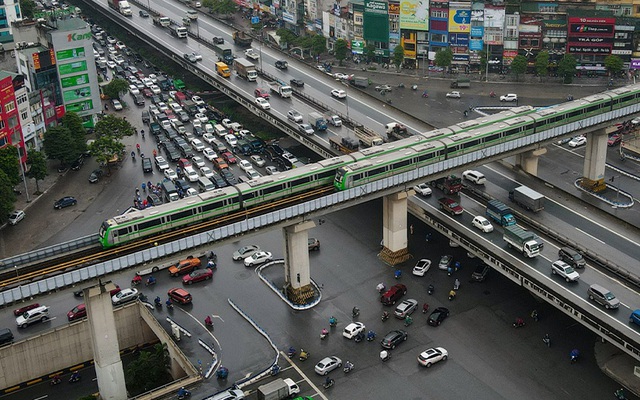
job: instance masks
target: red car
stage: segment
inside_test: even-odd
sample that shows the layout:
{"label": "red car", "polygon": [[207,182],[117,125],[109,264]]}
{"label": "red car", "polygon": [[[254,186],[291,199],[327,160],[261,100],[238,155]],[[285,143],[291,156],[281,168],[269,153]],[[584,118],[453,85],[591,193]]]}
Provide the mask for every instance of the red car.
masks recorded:
{"label": "red car", "polygon": [[459,215],[463,213],[463,208],[458,202],[454,200],[449,198],[443,197],[438,200],[439,205],[441,210],[449,213],[453,216],[454,215]]}
{"label": "red car", "polygon": [[183,275],[183,284],[190,285],[194,283],[211,279],[213,275],[213,271],[209,268],[200,270],[196,270],[187,275]]}
{"label": "red car", "polygon": [[142,94],[146,97],[149,98],[153,97],[153,93],[150,88],[145,88],[142,90]]}
{"label": "red car", "polygon": [[190,293],[184,289],[180,288],[173,288],[168,291],[168,295],[172,300],[184,305],[184,304],[188,304],[192,302],[192,297]]}
{"label": "red car", "polygon": [[35,303],[20,308],[13,311],[15,316],[19,316],[30,310],[31,310],[40,306],[40,304],[39,303]]}
{"label": "red car", "polygon": [[266,89],[258,88],[254,91],[255,98],[256,97],[260,97],[268,100],[270,97],[268,92]]}
{"label": "red car", "polygon": [[237,163],[237,159],[236,158],[231,152],[227,151],[225,152],[224,152],[220,155],[230,164],[235,164]]}
{"label": "red car", "polygon": [[610,147],[614,146],[618,144],[622,141],[622,135],[619,133],[615,133],[611,135],[610,135],[607,141],[607,145]]}
{"label": "red car", "polygon": [[396,301],[406,294],[407,290],[406,286],[402,284],[397,284],[393,286],[382,295],[380,301],[385,305],[392,305],[396,303]]}
{"label": "red car", "polygon": [[75,307],[67,313],[67,315],[68,321],[72,321],[84,318],[88,315],[87,314],[86,308],[84,303],[82,303]]}

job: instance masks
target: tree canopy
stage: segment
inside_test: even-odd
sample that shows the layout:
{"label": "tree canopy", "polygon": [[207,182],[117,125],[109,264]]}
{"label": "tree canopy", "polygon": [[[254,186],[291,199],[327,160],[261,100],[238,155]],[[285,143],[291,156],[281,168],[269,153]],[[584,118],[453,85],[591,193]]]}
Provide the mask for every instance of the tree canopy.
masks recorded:
{"label": "tree canopy", "polygon": [[537,54],[535,61],[535,68],[537,73],[541,80],[548,75],[549,57],[550,59],[548,51],[542,51]]}
{"label": "tree canopy", "polygon": [[18,152],[15,146],[6,146],[0,150],[0,170],[4,172],[5,176],[6,176],[11,187],[15,186],[21,181],[20,172],[20,166],[18,156]]}
{"label": "tree canopy", "polygon": [[527,58],[521,55],[517,55],[514,59],[511,64],[511,71],[516,74],[516,79],[521,75],[525,73],[526,72],[528,63]]}
{"label": "tree canopy", "polygon": [[15,194],[13,193],[13,189],[14,185],[11,180],[3,170],[0,170],[0,223],[3,223],[7,221],[9,213],[14,210],[14,204],[16,200]]}
{"label": "tree canopy", "polygon": [[106,85],[102,86],[102,90],[103,94],[113,99],[119,99],[121,95],[125,94],[128,91],[129,85],[127,81],[120,78],[116,78],[112,80]]}
{"label": "tree canopy", "polygon": [[318,55],[322,54],[327,51],[326,42],[327,42],[326,38],[322,35],[317,35],[317,34],[312,37],[312,51],[314,55]]}
{"label": "tree canopy", "polygon": [[443,68],[443,76],[446,71],[452,63],[453,57],[453,51],[449,48],[443,48],[436,52],[435,59],[435,65]]}
{"label": "tree canopy", "polygon": [[39,186],[38,182],[44,179],[48,175],[48,171],[45,156],[41,152],[34,150],[28,150],[28,156],[27,163],[30,167],[27,173],[27,177],[35,179],[36,185],[36,193],[39,194],[40,193]]}
{"label": "tree canopy", "polygon": [[570,54],[565,54],[561,60],[558,65],[558,71],[561,76],[563,76],[565,84],[569,84],[573,81],[573,77],[576,71],[577,62],[574,56]]}
{"label": "tree canopy", "polygon": [[624,65],[622,60],[619,56],[615,55],[611,55],[606,57],[604,61],[605,67],[610,74],[611,76],[615,76],[617,74],[622,70]]}
{"label": "tree canopy", "polygon": [[237,12],[237,7],[236,3],[232,0],[204,0],[202,3],[204,7],[209,8],[212,12],[225,15],[233,14]]}
{"label": "tree canopy", "polygon": [[339,61],[343,61],[346,58],[348,49],[347,44],[347,42],[343,39],[339,39],[335,42],[334,46],[334,50],[335,56]]}
{"label": "tree canopy", "polygon": [[161,386],[172,380],[169,370],[170,366],[170,359],[166,344],[159,343],[155,345],[151,351],[141,351],[137,359],[131,362],[126,369],[125,376],[127,391],[133,396],[146,392],[159,386]]}
{"label": "tree canopy", "polygon": [[20,0],[19,2],[22,15],[22,18],[26,18],[33,19],[36,8],[36,3],[32,0]]}
{"label": "tree canopy", "polygon": [[114,115],[108,114],[98,121],[95,126],[94,130],[96,137],[111,136],[117,139],[121,139],[125,136],[130,136],[135,134],[136,132],[135,128],[127,121]]}
{"label": "tree canopy", "polygon": [[398,45],[394,48],[393,55],[393,63],[396,67],[396,69],[399,69],[402,64],[404,60],[404,49],[402,45]]}
{"label": "tree canopy", "polygon": [[43,148],[48,159],[60,161],[60,165],[66,165],[72,163],[81,153],[74,148],[75,138],[69,129],[63,126],[54,126],[47,129],[44,134]]}

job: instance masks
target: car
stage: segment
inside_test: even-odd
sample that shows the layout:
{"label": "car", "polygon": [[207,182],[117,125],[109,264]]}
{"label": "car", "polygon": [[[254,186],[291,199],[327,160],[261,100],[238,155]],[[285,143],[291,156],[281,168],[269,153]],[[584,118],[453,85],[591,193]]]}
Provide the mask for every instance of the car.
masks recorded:
{"label": "car", "polygon": [[428,368],[434,364],[440,361],[444,361],[448,358],[448,354],[447,350],[441,347],[435,348],[430,348],[424,351],[419,355],[417,359],[419,364]]}
{"label": "car", "polygon": [[588,139],[584,136],[579,136],[572,138],[568,143],[569,147],[578,147],[586,144],[587,140]]}
{"label": "car", "polygon": [[281,157],[287,160],[292,164],[298,162],[298,159],[292,154],[288,152],[284,152]]}
{"label": "car", "polygon": [[22,315],[26,312],[33,309],[37,308],[41,306],[39,303],[33,303],[28,305],[27,305],[14,310],[13,313],[15,317]]}
{"label": "car", "polygon": [[267,262],[272,260],[273,259],[272,252],[259,251],[257,252],[256,252],[252,255],[244,259],[244,265],[248,267],[253,266]]}
{"label": "car", "polygon": [[140,93],[140,91],[137,86],[133,85],[129,85],[129,92],[133,95],[139,95]]}
{"label": "car", "polygon": [[347,95],[345,91],[340,89],[335,89],[331,90],[331,95],[336,98],[339,99],[343,99],[347,97]]}
{"label": "car", "polygon": [[202,55],[196,52],[192,52],[191,55],[198,61],[202,61],[203,58]]}
{"label": "car", "polygon": [[429,269],[431,265],[431,260],[427,259],[420,259],[414,267],[412,271],[412,274],[418,276],[424,276]]}
{"label": "car", "polygon": [[440,260],[439,263],[438,268],[441,270],[446,270],[452,265],[453,261],[453,256],[451,255],[443,255]]}
{"label": "car", "polygon": [[335,356],[331,356],[324,358],[316,364],[314,368],[315,372],[319,375],[326,375],[333,370],[342,366],[342,362],[341,359]]}
{"label": "car", "polygon": [[288,65],[287,61],[283,60],[277,60],[275,63],[275,67],[282,70],[287,70],[288,66]]}
{"label": "car", "polygon": [[169,165],[168,163],[163,156],[156,156],[155,159],[155,163],[158,170],[163,171],[171,167]]}
{"label": "car", "polygon": [[199,172],[200,170],[200,175],[209,179],[212,179],[214,175],[214,173],[212,169],[206,166],[202,166],[204,167],[200,167]]}
{"label": "car", "polygon": [[618,133],[614,133],[608,137],[607,144],[610,147],[620,144],[622,140],[622,135]]}
{"label": "car", "polygon": [[446,93],[446,98],[457,98],[457,99],[461,98],[461,95],[459,91],[453,91]]}
{"label": "car", "polygon": [[568,282],[574,282],[578,281],[580,277],[579,273],[574,270],[571,266],[561,260],[557,260],[552,263],[552,275],[558,275],[562,277]]}
{"label": "car", "polygon": [[143,18],[147,18],[149,17],[149,13],[145,10],[139,10],[139,16]]}
{"label": "car", "polygon": [[46,322],[49,318],[49,307],[42,305],[41,306],[31,309],[20,315],[16,319],[16,323],[18,327],[23,329],[27,327],[31,324],[37,322]]}
{"label": "car", "polygon": [[381,346],[386,349],[395,349],[396,346],[404,341],[406,341],[408,336],[407,332],[403,330],[392,330],[385,335],[381,341]]}
{"label": "car", "polygon": [[476,281],[477,282],[481,282],[485,280],[488,273],[489,273],[490,267],[486,264],[482,262],[478,264],[477,264],[474,271],[471,276],[472,280]]}
{"label": "car", "polygon": [[231,147],[235,147],[237,144],[238,139],[237,138],[234,134],[228,134],[226,135],[225,136],[225,140]]}
{"label": "car", "polygon": [[167,295],[171,300],[184,305],[192,303],[192,296],[189,292],[182,288],[173,288],[167,291]]}
{"label": "car", "polygon": [[256,179],[262,176],[261,174],[252,168],[245,170],[245,172],[246,176],[251,180]]}
{"label": "car", "polygon": [[215,35],[212,39],[213,43],[216,44],[224,44],[224,38],[220,37],[215,37]]}
{"label": "car", "polygon": [[327,121],[332,125],[336,127],[338,127],[342,126],[342,121],[338,115],[332,115],[328,117]]}
{"label": "car", "polygon": [[199,156],[192,156],[191,158],[192,164],[200,168],[205,166],[205,162],[203,158]]}
{"label": "car", "polygon": [[225,128],[230,129],[231,127],[232,121],[230,119],[226,118],[225,118],[220,122]]}
{"label": "car", "polygon": [[306,123],[302,124],[298,124],[298,130],[302,133],[306,135],[312,135],[314,134],[314,130],[312,126],[309,124]]}
{"label": "car", "polygon": [[472,225],[480,230],[485,233],[493,232],[494,228],[490,221],[489,220],[483,216],[476,216],[472,221]]}
{"label": "car", "polygon": [[67,313],[67,317],[69,322],[84,318],[87,316],[87,312],[86,307],[84,303],[78,305],[71,310]]}
{"label": "car", "polygon": [[[341,73],[337,72],[339,73],[334,73],[333,76],[337,79],[342,80],[346,80],[350,78],[351,76],[347,74]],[[389,85],[384,85],[387,86]]]}
{"label": "car", "polygon": [[422,183],[413,187],[414,191],[422,196],[426,197],[431,195],[432,193],[432,188],[426,183]]}
{"label": "car", "polygon": [[630,314],[629,319],[629,323],[633,323],[640,326],[640,309],[636,309]]}
{"label": "car", "polygon": [[99,168],[92,171],[88,179],[89,182],[92,183],[97,183],[103,175],[103,171]]}
{"label": "car", "polygon": [[123,50],[127,47],[122,41],[116,41],[115,45],[116,49]]}
{"label": "car", "polygon": [[252,155],[250,158],[251,162],[258,167],[263,167],[266,163],[266,162],[261,156],[257,155]]}
{"label": "car", "polygon": [[259,98],[255,98],[255,102],[257,106],[258,106],[263,110],[270,110],[271,108],[270,104],[268,101],[261,97],[257,97]]}
{"label": "car", "polygon": [[260,88],[256,88],[254,91],[254,97],[258,97],[263,98],[268,100],[270,97],[269,93],[266,89]]}
{"label": "car", "polygon": [[396,284],[390,288],[384,293],[381,296],[380,300],[383,305],[395,305],[396,301],[398,300],[407,293],[407,287],[403,284]]}
{"label": "car", "polygon": [[574,138],[572,137],[566,137],[557,141],[558,146],[559,145],[563,145],[569,142]]}
{"label": "car", "polygon": [[196,113],[194,117],[195,118],[199,120],[202,124],[206,124],[208,121],[209,120],[205,113]]}
{"label": "car", "polygon": [[206,159],[212,162],[214,159],[218,158],[218,156],[212,149],[207,147],[203,150],[203,154]]}
{"label": "car", "polygon": [[9,214],[8,221],[9,225],[15,225],[24,219],[26,215],[24,211],[22,210],[16,210]]}
{"label": "car", "polygon": [[202,139],[209,144],[212,144],[216,139],[214,135],[210,133],[205,133],[202,135]]}
{"label": "car", "polygon": [[291,87],[292,86],[301,87],[304,87],[304,83],[303,81],[299,79],[294,78],[290,80]]}
{"label": "car", "polygon": [[394,314],[396,318],[403,319],[407,316],[412,314],[416,309],[418,304],[417,300],[413,299],[406,299],[401,302],[395,309]]}
{"label": "car", "polygon": [[298,111],[294,109],[288,111],[287,116],[288,119],[296,123],[301,123],[303,122],[303,118],[302,114]]}
{"label": "car", "polygon": [[111,100],[114,110],[118,111],[123,110],[123,108],[122,104],[119,100],[115,99],[113,99]]}
{"label": "car", "polygon": [[308,250],[311,251],[318,251],[320,248],[320,241],[316,238],[311,237],[309,238],[308,239]]}
{"label": "car", "polygon": [[242,260],[253,255],[261,250],[259,246],[257,245],[246,245],[248,246],[244,246],[233,253],[232,258],[235,262],[236,261]]}
{"label": "car", "polygon": [[153,92],[148,88],[144,88],[142,91],[142,95],[145,97],[150,98],[153,96]]}
{"label": "car", "polygon": [[438,326],[448,317],[450,312],[447,308],[443,307],[438,307],[430,314],[428,318],[427,323],[432,326]]}
{"label": "car", "polygon": [[106,63],[108,68],[111,69],[115,69],[117,65],[114,61],[110,60],[109,59]]}
{"label": "car", "polygon": [[244,54],[247,59],[258,60],[260,57],[259,53],[257,53],[254,49],[250,48],[249,48],[244,51]]}
{"label": "car", "polygon": [[121,290],[112,297],[112,304],[117,305],[125,303],[134,300],[138,297],[138,290],[134,288],[129,288]]}
{"label": "car", "polygon": [[151,158],[146,157],[142,157],[142,161],[141,164],[143,172],[146,173],[153,172],[153,168],[151,160]]}
{"label": "car", "polygon": [[173,180],[178,179],[177,173],[171,168],[168,168],[164,170],[164,175],[166,179]]}
{"label": "car", "polygon": [[238,164],[239,168],[246,172],[247,170],[252,169],[253,169],[253,167],[249,161],[245,160],[240,160]]}
{"label": "car", "polygon": [[500,102],[516,102],[518,101],[518,97],[517,94],[510,93],[512,94],[503,95],[499,97]]}
{"label": "car", "polygon": [[463,210],[462,206],[460,206],[458,202],[452,199],[445,197],[438,199],[439,206],[442,211],[450,213],[453,216],[462,214],[464,210]]}
{"label": "car", "polygon": [[349,339],[353,339],[354,337],[360,333],[365,333],[365,328],[366,330],[364,323],[360,322],[352,322],[345,327],[342,334],[345,338]]}
{"label": "car", "polygon": [[202,152],[205,148],[205,147],[202,141],[196,138],[195,138],[191,140],[191,144],[194,148],[197,151]]}
{"label": "car", "polygon": [[486,183],[486,179],[484,175],[480,172],[475,170],[465,170],[462,174],[463,179],[470,181],[477,185],[483,185]]}
{"label": "car", "polygon": [[269,165],[270,166],[266,166],[265,169],[267,173],[267,175],[275,175],[280,173],[280,172],[277,168],[277,167]]}
{"label": "car", "polygon": [[202,105],[206,104],[204,100],[199,96],[197,95],[195,95],[191,97],[191,100],[197,105]]}
{"label": "car", "polygon": [[162,91],[160,87],[158,85],[154,84],[149,87],[153,93],[153,94],[158,95],[162,93]]}
{"label": "car", "polygon": [[60,209],[76,205],[77,201],[74,197],[70,196],[66,196],[54,202],[54,209]]}
{"label": "car", "polygon": [[381,92],[383,91],[388,92],[392,91],[392,87],[390,85],[386,84],[385,85],[381,85],[375,86],[374,90]]}

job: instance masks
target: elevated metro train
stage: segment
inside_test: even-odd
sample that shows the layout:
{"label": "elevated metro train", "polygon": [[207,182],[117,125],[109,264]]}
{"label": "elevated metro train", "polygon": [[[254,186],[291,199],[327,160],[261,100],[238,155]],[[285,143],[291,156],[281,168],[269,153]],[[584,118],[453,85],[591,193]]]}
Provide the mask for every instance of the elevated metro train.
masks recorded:
{"label": "elevated metro train", "polygon": [[573,122],[583,121],[589,126],[640,112],[640,83],[611,90],[536,111],[528,107],[520,107],[494,115],[423,133],[399,141],[320,161],[274,175],[262,177],[233,186],[214,190],[166,204],[141,210],[132,209],[103,222],[99,232],[101,244],[106,248],[224,215],[239,210],[246,209],[333,184],[336,190],[344,190],[477,150],[484,147],[506,143],[538,132],[551,131],[553,137],[570,133],[564,125]]}

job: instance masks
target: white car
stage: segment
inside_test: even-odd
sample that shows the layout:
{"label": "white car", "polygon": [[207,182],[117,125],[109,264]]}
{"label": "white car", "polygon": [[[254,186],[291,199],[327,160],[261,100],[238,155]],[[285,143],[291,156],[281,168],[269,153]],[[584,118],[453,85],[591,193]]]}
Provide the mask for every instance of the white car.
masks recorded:
{"label": "white car", "polygon": [[212,170],[208,167],[206,166],[204,166],[200,168],[200,174],[205,177],[210,179],[213,178],[214,174]]}
{"label": "white car", "polygon": [[424,276],[429,269],[431,265],[431,260],[427,259],[422,259],[417,262],[412,271],[412,274],[416,276]]}
{"label": "white car", "polygon": [[176,173],[173,169],[169,168],[164,170],[164,175],[167,179],[172,180],[177,179],[178,177]]}
{"label": "white car", "polygon": [[303,121],[303,117],[301,113],[294,109],[290,110],[289,110],[287,114],[287,118],[292,121],[298,123],[302,123]]}
{"label": "white car", "polygon": [[282,158],[286,159],[293,164],[293,163],[298,162],[298,159],[292,154],[288,152],[284,152],[281,156]]}
{"label": "white car", "polygon": [[255,97],[255,102],[258,106],[264,110],[269,110],[271,107],[269,102],[263,98],[259,97],[257,97],[256,99]]}
{"label": "white car", "polygon": [[162,92],[159,86],[155,84],[150,87],[151,91],[152,89],[153,94],[158,95]]}
{"label": "white car", "polygon": [[306,135],[312,135],[314,134],[314,130],[312,126],[311,125],[306,123],[301,123],[303,124],[298,124],[298,130]]}
{"label": "white car", "polygon": [[[249,133],[251,132],[247,130],[243,130],[243,125],[237,122],[232,122],[230,125],[230,129],[234,132],[244,132]],[[244,134],[241,135],[244,136]]]}
{"label": "white car", "polygon": [[132,95],[139,95],[140,93],[140,92],[136,85],[129,85],[129,90]]}
{"label": "white car", "polygon": [[155,156],[155,161],[157,168],[161,171],[163,171],[170,168],[169,164],[168,163],[165,159],[165,158],[161,156],[157,156],[156,158]]}
{"label": "white car", "polygon": [[178,114],[179,113],[183,110],[179,103],[174,102],[170,102],[172,103],[169,103],[171,109],[173,110],[174,114]]}
{"label": "white car", "polygon": [[254,60],[258,60],[260,56],[259,55],[258,53],[251,48],[244,50],[244,54],[246,58]]}
{"label": "white car", "polygon": [[568,142],[569,147],[578,147],[586,144],[587,140],[588,139],[584,136],[578,136],[573,138]]}
{"label": "white car", "polygon": [[191,140],[191,144],[195,149],[196,151],[201,152],[205,149],[205,146],[202,141],[196,138],[195,138]]}
{"label": "white car", "polygon": [[123,304],[123,303],[134,300],[138,297],[138,290],[134,288],[128,288],[122,290],[114,295],[112,298],[112,304],[115,305]]}
{"label": "white car", "polygon": [[483,185],[486,183],[486,179],[484,175],[480,172],[475,170],[465,170],[462,174],[463,179],[470,181],[476,184],[477,185]]}
{"label": "white car", "polygon": [[215,136],[209,133],[204,133],[202,137],[204,141],[210,144],[215,140]]}
{"label": "white car", "polygon": [[188,167],[184,169],[184,172],[189,182],[197,182],[199,177],[198,173],[192,168]]}
{"label": "white car", "polygon": [[269,165],[270,166],[266,166],[265,169],[268,175],[275,175],[280,173],[280,171],[278,171],[277,167]]}
{"label": "white car", "polygon": [[476,216],[472,221],[472,225],[480,230],[485,233],[493,232],[494,228],[490,221],[486,218],[482,216]]}
{"label": "white car", "polygon": [[424,197],[430,196],[432,193],[432,188],[426,183],[422,183],[420,184],[413,187],[414,191]]}
{"label": "white car", "polygon": [[194,118],[198,119],[202,124],[206,124],[208,121],[208,117],[204,114],[200,113],[196,113],[198,114],[195,114]]}
{"label": "white car", "polygon": [[452,91],[447,93],[446,92],[446,97],[449,98],[461,98],[461,95],[459,91]]}
{"label": "white car", "polygon": [[350,76],[348,74],[340,73],[336,73],[333,75],[336,79],[343,80],[349,79]]}
{"label": "white car", "polygon": [[251,162],[257,166],[258,167],[263,167],[266,163],[266,162],[261,156],[257,155],[252,155],[250,158]]}
{"label": "white car", "polygon": [[198,61],[202,61],[203,58],[202,55],[196,52],[192,52],[191,55]]}
{"label": "white car", "polygon": [[341,99],[343,99],[347,97],[347,95],[345,91],[340,89],[334,89],[331,91],[331,95],[336,98]]}
{"label": "white car", "polygon": [[113,99],[112,102],[112,104],[115,110],[118,111],[123,110],[123,107],[119,100]]}
{"label": "white car", "polygon": [[237,137],[233,134],[229,134],[225,135],[225,140],[231,147],[235,147],[237,144]]}
{"label": "white car", "polygon": [[225,128],[230,129],[231,127],[232,121],[230,119],[226,118],[224,119],[222,119],[221,123]]}
{"label": "white car", "polygon": [[115,68],[117,65],[114,61],[110,60],[106,62],[108,68],[112,69],[116,69]]}
{"label": "white car", "polygon": [[364,324],[361,322],[353,322],[346,326],[343,331],[343,332],[342,336],[348,339],[353,339],[356,335],[360,333],[364,333],[366,328]]}
{"label": "white car", "polygon": [[573,282],[578,281],[580,277],[579,273],[574,270],[571,266],[560,260],[552,262],[552,274],[556,274],[561,276],[568,282]]}
{"label": "white car", "polygon": [[253,168],[250,162],[246,160],[240,160],[238,163],[239,168],[246,172],[248,170]]}
{"label": "white car", "polygon": [[206,159],[212,162],[213,162],[214,159],[218,158],[217,154],[210,148],[208,147],[203,150],[203,154]]}
{"label": "white car", "polygon": [[445,361],[448,357],[448,351],[440,346],[436,348],[430,348],[426,350],[419,355],[417,359],[419,364],[428,368],[432,365],[440,361]]}
{"label": "white car", "polygon": [[342,121],[339,116],[335,115],[331,115],[328,119],[328,122],[332,125],[336,127],[338,127],[342,126]]}
{"label": "white car", "polygon": [[[168,110],[169,110],[169,108],[166,103],[162,102],[160,102],[155,105],[158,107],[159,112],[164,112]],[[170,125],[170,122],[169,123]]]}
{"label": "white car", "polygon": [[8,223],[11,225],[15,225],[25,218],[25,212],[21,210],[15,210],[9,215],[8,219]]}
{"label": "white car", "polygon": [[148,88],[150,88],[156,83],[149,77],[142,79],[143,84]]}
{"label": "white car", "polygon": [[259,251],[244,259],[244,265],[248,267],[253,266],[267,262],[272,260],[273,259],[272,252]]}
{"label": "white car", "polygon": [[517,94],[515,94],[511,93],[506,95],[500,96],[500,101],[503,102],[517,102],[518,100]]}
{"label": "white car", "polygon": [[205,101],[199,96],[195,95],[190,99],[197,105],[204,105],[205,103]]}
{"label": "white car", "polygon": [[246,170],[245,173],[249,179],[254,180],[252,179],[256,179],[262,176],[261,174],[252,168]]}
{"label": "white car", "polygon": [[193,119],[191,122],[193,128],[201,128],[202,130],[202,122],[198,119]]}
{"label": "white car", "polygon": [[199,168],[205,166],[205,163],[203,158],[199,156],[192,156],[191,159],[192,163],[198,167]]}

